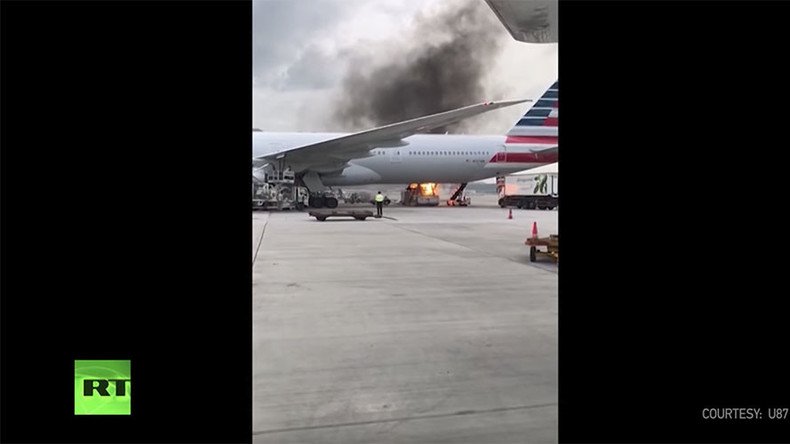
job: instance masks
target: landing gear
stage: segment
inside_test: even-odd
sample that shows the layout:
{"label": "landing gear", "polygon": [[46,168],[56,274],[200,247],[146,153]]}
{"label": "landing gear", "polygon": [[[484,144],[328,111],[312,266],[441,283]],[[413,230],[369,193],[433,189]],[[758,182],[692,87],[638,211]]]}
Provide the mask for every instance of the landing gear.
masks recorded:
{"label": "landing gear", "polygon": [[322,196],[310,196],[308,202],[309,206],[312,208],[323,208],[325,205],[325,198]]}

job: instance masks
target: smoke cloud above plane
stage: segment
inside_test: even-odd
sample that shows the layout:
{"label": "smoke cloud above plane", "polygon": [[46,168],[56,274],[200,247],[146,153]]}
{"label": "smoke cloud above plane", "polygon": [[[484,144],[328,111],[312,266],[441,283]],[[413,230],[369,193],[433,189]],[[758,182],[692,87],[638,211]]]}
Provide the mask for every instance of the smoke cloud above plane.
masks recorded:
{"label": "smoke cloud above plane", "polygon": [[[490,100],[536,98],[557,76],[557,44],[538,45],[515,41],[483,0],[462,0],[450,2],[439,0],[254,0],[253,8],[253,126],[266,131],[356,131]],[[514,106],[482,115],[436,131],[473,134],[504,134],[524,112],[524,107]]]}
{"label": "smoke cloud above plane", "polygon": [[[445,8],[433,14],[420,13],[408,33],[393,49],[391,42],[383,41],[373,48],[365,47],[361,54],[355,54],[343,80],[339,98],[335,104],[335,118],[344,128],[363,129],[462,107],[478,102],[486,95],[483,79],[502,47],[502,31],[500,23],[482,1],[450,2]],[[439,133],[457,130],[458,123],[432,131]]]}

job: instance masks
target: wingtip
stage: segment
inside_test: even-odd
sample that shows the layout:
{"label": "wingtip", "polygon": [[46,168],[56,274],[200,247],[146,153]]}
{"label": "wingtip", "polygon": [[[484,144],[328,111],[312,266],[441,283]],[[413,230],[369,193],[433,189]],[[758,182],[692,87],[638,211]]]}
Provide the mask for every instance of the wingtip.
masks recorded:
{"label": "wingtip", "polygon": [[483,102],[483,106],[497,105],[502,106],[506,106],[529,102],[534,101],[531,99],[516,99],[512,100],[492,101]]}

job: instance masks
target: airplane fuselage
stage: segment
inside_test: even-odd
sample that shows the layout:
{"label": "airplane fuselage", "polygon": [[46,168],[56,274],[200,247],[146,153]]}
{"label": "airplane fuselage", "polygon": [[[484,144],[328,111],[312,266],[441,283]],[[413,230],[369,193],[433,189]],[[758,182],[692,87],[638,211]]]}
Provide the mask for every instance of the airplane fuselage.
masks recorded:
{"label": "airplane fuselage", "polygon": [[[405,143],[401,146],[378,148],[372,149],[368,157],[352,159],[344,169],[325,169],[319,172],[322,182],[328,186],[347,186],[369,184],[397,184],[430,182],[451,183],[464,183],[513,173],[555,162],[557,158],[556,154],[543,154],[532,151],[544,150],[546,145],[506,144],[506,135],[460,135],[418,134],[402,139]],[[253,132],[253,158],[289,148],[345,136],[340,133],[277,133]],[[308,168],[294,164],[293,168],[297,173]]]}

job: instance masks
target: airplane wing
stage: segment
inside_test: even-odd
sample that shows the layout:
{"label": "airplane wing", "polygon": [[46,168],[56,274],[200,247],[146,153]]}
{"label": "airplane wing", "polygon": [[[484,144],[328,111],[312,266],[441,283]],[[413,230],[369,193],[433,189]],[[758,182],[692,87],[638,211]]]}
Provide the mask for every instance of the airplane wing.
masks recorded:
{"label": "airplane wing", "polygon": [[342,163],[355,158],[366,157],[370,155],[369,151],[374,148],[403,146],[407,144],[403,139],[417,133],[426,131],[486,112],[532,100],[512,100],[497,102],[487,102],[427,116],[421,117],[310,144],[285,149],[254,158],[255,161],[272,161],[285,158],[290,162],[301,165]]}
{"label": "airplane wing", "polygon": [[523,0],[519,1],[507,0],[485,0],[486,2],[514,39],[522,42],[535,43],[558,43],[558,0]]}

